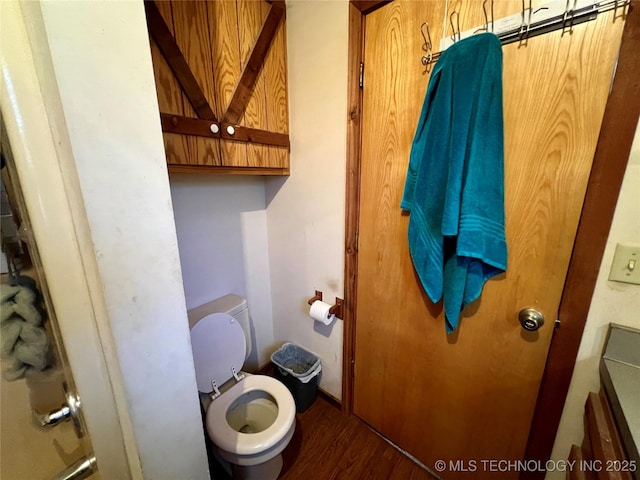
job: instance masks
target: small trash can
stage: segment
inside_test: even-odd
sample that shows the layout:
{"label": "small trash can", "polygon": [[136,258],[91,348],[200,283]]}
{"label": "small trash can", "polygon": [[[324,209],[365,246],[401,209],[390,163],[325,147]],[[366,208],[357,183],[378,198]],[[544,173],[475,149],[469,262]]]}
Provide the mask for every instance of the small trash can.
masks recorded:
{"label": "small trash can", "polygon": [[283,383],[290,391],[295,401],[297,413],[303,412],[309,408],[315,401],[321,368],[321,361],[316,355],[295,344],[287,342],[271,355],[271,360],[277,368],[274,369],[275,377]]}

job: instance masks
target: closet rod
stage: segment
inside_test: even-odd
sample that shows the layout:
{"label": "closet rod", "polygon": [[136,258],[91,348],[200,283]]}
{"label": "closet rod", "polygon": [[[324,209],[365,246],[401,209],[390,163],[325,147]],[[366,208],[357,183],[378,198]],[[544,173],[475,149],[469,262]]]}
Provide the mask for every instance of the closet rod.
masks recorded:
{"label": "closet rod", "polygon": [[[567,7],[562,15],[531,23],[531,9],[529,9],[529,22],[524,22],[525,14],[523,9],[522,16],[523,22],[515,28],[496,34],[503,45],[509,44],[518,41],[525,41],[529,38],[561,29],[571,28],[575,25],[597,19],[597,14],[616,9],[625,9],[630,4],[630,0],[611,0],[600,2],[594,2],[576,9],[569,9],[567,0]],[[431,44],[429,26],[425,23],[427,30],[426,38],[421,29],[425,44],[426,54],[422,56],[422,64],[426,67],[436,62],[445,50],[437,52],[431,52]],[[495,26],[496,22],[490,22],[486,21],[485,25]],[[544,9],[544,5],[536,8],[534,13]],[[484,30],[484,27],[477,27],[472,31]],[[460,40],[460,32],[454,32],[454,38],[456,34]],[[471,35],[466,35],[465,38]]]}

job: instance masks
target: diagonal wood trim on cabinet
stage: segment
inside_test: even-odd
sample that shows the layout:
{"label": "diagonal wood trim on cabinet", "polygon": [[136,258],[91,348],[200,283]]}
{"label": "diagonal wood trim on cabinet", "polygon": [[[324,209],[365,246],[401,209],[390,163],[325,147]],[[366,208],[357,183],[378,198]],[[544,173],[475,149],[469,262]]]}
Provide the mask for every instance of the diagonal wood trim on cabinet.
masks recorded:
{"label": "diagonal wood trim on cabinet", "polygon": [[199,118],[214,121],[218,121],[198,82],[191,70],[183,54],[177,44],[173,35],[164,20],[154,0],[147,0],[144,2],[149,32],[153,38],[157,45]]}
{"label": "diagonal wood trim on cabinet", "polygon": [[251,53],[248,61],[237,84],[231,100],[223,117],[223,122],[235,124],[238,123],[246,108],[252,91],[254,87],[268,51],[276,34],[279,25],[285,13],[283,2],[273,2],[270,8],[265,21]]}

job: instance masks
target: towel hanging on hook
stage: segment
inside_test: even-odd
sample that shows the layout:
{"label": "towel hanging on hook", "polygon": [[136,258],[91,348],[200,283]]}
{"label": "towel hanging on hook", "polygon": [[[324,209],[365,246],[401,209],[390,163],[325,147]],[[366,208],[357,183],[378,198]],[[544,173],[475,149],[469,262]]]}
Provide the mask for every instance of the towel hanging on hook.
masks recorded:
{"label": "towel hanging on hook", "polygon": [[492,33],[484,33],[460,41],[447,50],[442,60],[435,66],[431,75],[419,121],[412,144],[401,208],[409,212],[408,237],[410,255],[422,287],[434,304],[443,298],[447,333],[457,328],[462,308],[480,296],[485,281],[506,269],[506,242],[504,232],[503,165],[504,150],[502,108],[502,54],[499,40]]}

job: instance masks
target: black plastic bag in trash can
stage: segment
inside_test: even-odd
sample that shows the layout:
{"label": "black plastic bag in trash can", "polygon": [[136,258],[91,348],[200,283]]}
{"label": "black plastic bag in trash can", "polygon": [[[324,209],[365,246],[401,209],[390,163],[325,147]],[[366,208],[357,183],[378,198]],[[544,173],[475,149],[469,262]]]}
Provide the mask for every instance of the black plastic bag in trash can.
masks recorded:
{"label": "black plastic bag in trash can", "polygon": [[287,386],[295,400],[297,412],[303,412],[309,408],[315,400],[317,393],[317,387],[321,370],[321,361],[316,355],[295,344],[287,342],[271,355],[271,360],[277,368],[274,369],[275,377]]}

